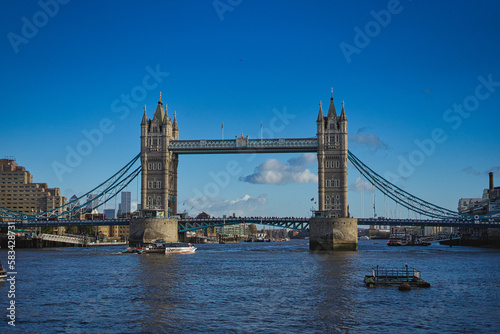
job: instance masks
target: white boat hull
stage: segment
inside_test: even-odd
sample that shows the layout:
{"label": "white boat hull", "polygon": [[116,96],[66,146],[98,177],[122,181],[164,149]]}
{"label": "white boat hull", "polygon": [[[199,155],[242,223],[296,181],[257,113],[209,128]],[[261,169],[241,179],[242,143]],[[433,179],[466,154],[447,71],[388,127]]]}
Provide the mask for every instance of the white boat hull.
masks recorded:
{"label": "white boat hull", "polygon": [[195,253],[196,249],[195,247],[179,247],[175,248],[166,248],[165,250],[165,254],[182,253]]}

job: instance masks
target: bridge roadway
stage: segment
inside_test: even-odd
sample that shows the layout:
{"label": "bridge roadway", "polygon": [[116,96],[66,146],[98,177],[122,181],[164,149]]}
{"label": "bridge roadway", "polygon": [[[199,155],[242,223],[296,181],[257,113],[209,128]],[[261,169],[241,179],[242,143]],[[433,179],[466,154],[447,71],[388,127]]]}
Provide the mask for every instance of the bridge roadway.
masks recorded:
{"label": "bridge roadway", "polygon": [[[224,217],[222,218],[215,218],[199,219],[193,218],[179,219],[179,232],[191,231],[204,228],[211,227],[232,225],[244,223],[251,224],[251,223],[305,231],[309,229],[309,217]],[[500,228],[500,219],[496,218],[487,220],[442,220],[420,219],[402,219],[358,218],[358,225],[378,225],[401,226],[427,226],[450,227],[469,227]],[[0,227],[15,226],[15,228],[42,227],[69,226],[88,226],[111,225],[128,225],[131,219],[107,219],[105,220],[40,220],[32,221],[0,222]]]}

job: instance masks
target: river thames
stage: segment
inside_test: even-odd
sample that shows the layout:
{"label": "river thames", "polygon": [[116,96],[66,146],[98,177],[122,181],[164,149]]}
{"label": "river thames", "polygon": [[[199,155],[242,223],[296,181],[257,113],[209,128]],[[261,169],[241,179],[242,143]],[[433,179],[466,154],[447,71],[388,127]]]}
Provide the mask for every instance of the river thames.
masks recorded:
{"label": "river thames", "polygon": [[[308,251],[308,240],[293,240],[289,242],[197,245],[198,251],[194,254],[151,255],[121,254],[125,246],[81,248],[21,249],[16,250],[16,328],[7,325],[8,283],[0,282],[0,300],[3,316],[0,332],[39,333],[439,333],[500,333],[500,250],[465,247],[450,247],[436,244],[426,247],[387,247],[385,239],[360,241],[358,252],[340,252],[328,255]],[[431,288],[414,288],[408,292],[398,291],[397,287],[380,287],[369,289],[363,284],[363,277],[371,272],[372,266],[401,267],[406,265],[422,271],[422,278],[431,283]],[[7,263],[7,252],[2,249],[0,255],[3,265]]]}

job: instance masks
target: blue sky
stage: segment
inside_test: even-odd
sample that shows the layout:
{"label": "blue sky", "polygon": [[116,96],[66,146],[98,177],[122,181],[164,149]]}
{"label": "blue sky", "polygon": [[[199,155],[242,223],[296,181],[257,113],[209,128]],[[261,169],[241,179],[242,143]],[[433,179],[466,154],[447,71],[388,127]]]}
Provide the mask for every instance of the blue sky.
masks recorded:
{"label": "blue sky", "polygon": [[[244,1],[125,1],[119,2],[45,1],[4,1],[0,27],[1,93],[0,154],[15,157],[18,163],[32,172],[35,182],[46,182],[52,187],[60,187],[65,196],[81,195],[113,174],[139,152],[140,123],[145,103],[151,118],[161,90],[171,118],[176,110],[181,139],[221,138],[222,122],[226,139],[242,134],[258,139],[262,121],[265,137],[315,137],[319,100],[327,104],[332,86],[337,109],[345,99],[351,151],[375,171],[390,178],[410,193],[450,209],[456,209],[459,197],[480,197],[488,182],[487,171],[495,171],[497,185],[500,168],[498,131],[500,98],[500,3],[496,1],[433,2],[429,1]],[[202,210],[215,215],[224,214],[278,216],[307,216],[317,196],[317,164],[314,157],[297,154],[181,156],[179,167],[179,209],[194,214]],[[372,192],[365,189],[363,210],[360,203],[359,174],[351,165],[349,172],[349,200],[351,212],[355,217],[372,216]],[[83,157],[62,174],[55,171],[54,164],[67,165],[68,153],[87,139],[86,135],[94,134],[94,142]],[[382,194],[377,194],[377,215],[394,216],[395,206],[385,207]],[[228,164],[238,165],[237,172],[217,183],[214,178],[227,172]],[[133,202],[137,197],[137,182],[130,186]],[[275,175],[272,179],[258,176]]]}

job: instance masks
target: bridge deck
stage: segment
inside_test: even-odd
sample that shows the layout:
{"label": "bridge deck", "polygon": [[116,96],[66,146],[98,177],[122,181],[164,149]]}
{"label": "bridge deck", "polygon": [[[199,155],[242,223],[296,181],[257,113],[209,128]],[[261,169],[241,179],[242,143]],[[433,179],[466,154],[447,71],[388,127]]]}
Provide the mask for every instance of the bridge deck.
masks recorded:
{"label": "bridge deck", "polygon": [[[309,229],[309,217],[230,217],[228,218],[215,218],[199,219],[193,218],[179,219],[179,232],[194,230],[210,227],[247,223],[259,224],[306,231]],[[378,225],[401,226],[428,226],[457,227],[500,228],[500,219],[476,220],[443,220],[421,219],[388,219],[366,218],[358,218],[358,225]],[[16,228],[41,227],[70,226],[87,226],[128,225],[131,219],[109,219],[107,220],[57,220],[17,221],[14,224]],[[0,227],[6,227],[10,225],[8,221],[0,222]]]}

